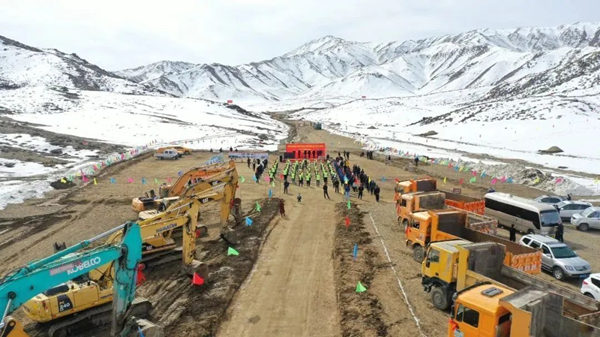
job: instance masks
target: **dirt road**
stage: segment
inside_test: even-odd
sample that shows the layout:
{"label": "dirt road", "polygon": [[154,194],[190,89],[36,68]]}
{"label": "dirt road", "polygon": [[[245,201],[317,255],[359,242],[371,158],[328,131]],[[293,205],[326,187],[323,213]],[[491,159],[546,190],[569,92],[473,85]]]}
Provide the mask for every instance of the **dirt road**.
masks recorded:
{"label": "dirt road", "polygon": [[[228,314],[229,318],[221,327],[218,336],[339,336],[340,332],[336,298],[335,294],[332,256],[333,238],[336,222],[333,201],[323,199],[321,187],[302,188],[291,186],[289,191],[294,194],[286,197],[286,217],[277,224],[266,241],[254,270],[249,278],[240,290]],[[295,200],[295,194],[300,190],[303,197],[301,204]],[[334,199],[342,199],[338,194]]]}

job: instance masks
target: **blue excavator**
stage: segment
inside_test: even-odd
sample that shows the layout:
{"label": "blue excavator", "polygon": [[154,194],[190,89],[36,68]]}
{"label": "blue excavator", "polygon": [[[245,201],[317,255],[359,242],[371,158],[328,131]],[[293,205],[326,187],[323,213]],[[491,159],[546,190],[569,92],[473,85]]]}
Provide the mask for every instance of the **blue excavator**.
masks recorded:
{"label": "blue excavator", "polygon": [[[50,336],[70,336],[77,335],[77,327],[79,323],[95,322],[96,325],[103,326],[111,322],[111,336],[127,336],[138,331],[134,317],[143,317],[152,308],[149,302],[135,298],[137,269],[142,257],[142,241],[139,224],[130,222],[60,251],[48,257],[34,261],[6,275],[0,282],[0,310],[2,310],[2,319],[0,323],[0,337],[28,337],[23,325],[10,315],[28,301],[39,294],[50,294],[56,301],[36,310],[48,312],[67,310],[75,305],[74,301],[87,301],[86,291],[79,297],[60,296],[61,292],[68,293],[74,284],[88,284],[90,298],[96,298],[98,294],[92,294],[94,290],[94,282],[81,282],[81,278],[87,277],[88,273],[102,265],[112,262],[114,279],[112,294],[112,305],[93,309],[80,315],[74,315],[57,323],[49,328]],[[122,232],[122,239],[116,243],[96,245],[93,243],[117,232]],[[152,326],[154,335],[162,334],[160,326]],[[33,309],[23,305],[25,311]],[[72,282],[78,278],[78,282]]]}

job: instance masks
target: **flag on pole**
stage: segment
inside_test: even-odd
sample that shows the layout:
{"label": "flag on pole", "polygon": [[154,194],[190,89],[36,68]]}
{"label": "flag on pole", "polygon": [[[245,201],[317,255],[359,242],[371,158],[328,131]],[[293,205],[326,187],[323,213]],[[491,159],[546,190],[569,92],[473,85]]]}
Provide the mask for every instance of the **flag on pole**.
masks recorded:
{"label": "flag on pole", "polygon": [[239,254],[239,252],[233,248],[232,247],[228,247],[227,255],[230,256],[238,256]]}
{"label": "flag on pole", "polygon": [[353,259],[356,260],[357,258],[358,249],[358,245],[356,242],[353,249]]}
{"label": "flag on pole", "polygon": [[445,178],[444,176],[443,183],[446,184],[447,180],[446,176]]}
{"label": "flag on pole", "polygon": [[347,202],[347,209],[351,209],[351,203],[349,199]]}
{"label": "flag on pole", "polygon": [[245,182],[245,178],[242,176],[240,176],[239,181],[240,179],[240,183],[244,183]]}
{"label": "flag on pole", "polygon": [[345,226],[348,228],[350,224],[350,219],[347,215],[345,218]]}
{"label": "flag on pole", "polygon": [[257,202],[256,201],[255,208],[257,212],[261,212],[261,207],[259,203]]}
{"label": "flag on pole", "polygon": [[246,224],[246,226],[251,226],[253,224],[253,220],[249,217],[247,217],[245,218]]}
{"label": "flag on pole", "polygon": [[270,188],[268,191],[268,198],[271,199],[273,194],[272,190]]}
{"label": "flag on pole", "polygon": [[195,285],[199,286],[204,284],[205,282],[204,278],[202,278],[199,274],[195,273],[194,274],[192,280],[192,284]]}

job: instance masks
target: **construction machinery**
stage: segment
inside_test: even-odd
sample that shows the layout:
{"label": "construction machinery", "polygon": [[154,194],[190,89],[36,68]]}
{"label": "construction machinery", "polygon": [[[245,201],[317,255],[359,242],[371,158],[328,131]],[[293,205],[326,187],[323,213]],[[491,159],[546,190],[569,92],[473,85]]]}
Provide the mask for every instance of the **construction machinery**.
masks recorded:
{"label": "construction machinery", "polygon": [[225,164],[220,163],[191,169],[180,175],[178,179],[171,185],[163,184],[159,187],[159,193],[157,196],[153,189],[146,193],[145,197],[137,197],[132,200],[132,209],[137,212],[154,209],[159,209],[164,210],[168,205],[176,200],[183,195],[197,193],[201,191],[223,182],[229,182],[235,189],[237,185],[238,176],[234,160],[232,160]]}
{"label": "construction machinery", "polygon": [[452,207],[483,215],[485,208],[485,202],[482,200],[448,192],[439,191],[421,191],[402,194],[397,201],[396,206],[396,210],[398,218],[398,222],[406,229],[413,213],[418,211],[432,209],[442,209]]}
{"label": "construction machinery", "polygon": [[[533,316],[543,316],[547,311],[558,310],[556,319],[567,316],[579,324],[586,326],[599,315],[600,303],[579,293],[507,266],[503,264],[505,249],[504,245],[492,242],[474,243],[464,240],[449,240],[431,243],[428,248],[426,258],[422,264],[422,282],[425,291],[430,292],[432,303],[438,308],[444,310],[450,306],[453,296],[457,296],[453,307],[454,323],[458,328],[453,329],[449,336],[488,336],[492,337],[503,336],[528,336],[531,329],[543,330],[544,325],[537,325],[548,319]],[[497,296],[502,297],[518,293],[524,295],[517,299],[513,297],[512,305],[526,311],[536,307],[535,315],[529,314],[530,321],[527,325],[522,319],[517,323],[514,316],[512,325],[506,321],[510,321],[510,316],[505,316],[510,310],[501,309]],[[547,294],[553,307],[549,309],[544,309],[543,299]],[[570,334],[533,334],[537,337],[548,336],[578,336]],[[533,324],[534,317],[537,321]]]}
{"label": "construction machinery", "polygon": [[[58,317],[64,317],[49,327],[49,336],[65,336],[76,335],[79,326],[93,324],[104,327],[112,319],[111,332],[112,336],[126,336],[133,327],[130,320],[125,322],[130,315],[143,316],[152,308],[148,301],[141,299],[135,299],[136,273],[141,257],[141,249],[142,243],[139,226],[134,223],[127,223],[90,239],[83,241],[45,258],[34,261],[4,277],[0,284],[0,306],[4,311],[0,331],[0,336],[20,337],[27,336],[21,323],[9,315],[22,305],[26,315],[39,322],[51,321]],[[91,270],[107,263],[111,263],[114,280],[111,287],[106,288],[100,283],[90,280],[83,282],[74,282],[74,280],[84,278]],[[121,241],[91,248],[92,243],[115,233],[120,233]],[[80,315],[65,317],[64,313],[77,304],[84,310]],[[161,334],[160,327],[152,326],[155,336]],[[107,305],[106,297],[115,299],[111,305]]]}
{"label": "construction machinery", "polygon": [[406,245],[413,249],[413,258],[419,263],[423,262],[425,247],[432,242],[463,238],[472,242],[495,242],[503,244],[506,248],[504,264],[531,274],[537,274],[541,272],[541,251],[515,243],[495,235],[497,225],[497,221],[489,217],[458,209],[452,208],[448,209],[423,211],[414,213],[405,231]]}
{"label": "construction machinery", "polygon": [[[195,259],[196,249],[196,240],[198,236],[198,227],[199,209],[202,204],[223,199],[225,195],[223,184],[214,187],[210,190],[178,200],[175,204],[166,211],[139,222],[139,232],[142,239],[141,246],[141,259],[145,266],[155,266],[172,262],[181,254],[182,265],[185,273],[189,275],[196,274],[206,280],[208,276],[208,269],[206,265]],[[94,269],[90,270],[83,282],[72,282],[69,287],[73,298],[85,298],[85,301],[76,301],[56,314],[49,316],[39,315],[30,315],[31,319],[38,322],[44,322],[57,319],[77,313],[78,315],[86,310],[111,302],[112,296],[110,290],[114,281],[112,263],[101,265],[96,265]],[[122,240],[123,232],[114,232],[109,235],[105,244],[110,245]],[[41,307],[46,299],[42,296],[36,296],[27,303],[26,307]],[[172,235],[177,230],[181,230],[183,239],[181,251],[176,249],[176,243]],[[96,292],[89,291],[88,284],[95,285]]]}

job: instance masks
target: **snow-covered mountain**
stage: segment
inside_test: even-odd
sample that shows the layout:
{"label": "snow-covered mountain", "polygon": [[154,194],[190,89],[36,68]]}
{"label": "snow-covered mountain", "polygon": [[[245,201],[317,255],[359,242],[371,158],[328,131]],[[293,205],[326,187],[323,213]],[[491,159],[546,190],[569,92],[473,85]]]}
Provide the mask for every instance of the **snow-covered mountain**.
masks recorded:
{"label": "snow-covered mountain", "polygon": [[135,94],[147,94],[157,90],[151,87],[144,86],[109,72],[81,58],[75,54],[67,54],[55,49],[40,49],[0,36],[0,89],[16,89],[26,87],[48,87],[57,88],[62,87],[86,90],[96,90]]}
{"label": "snow-covered mountain", "polygon": [[149,84],[178,96],[216,99],[253,100],[312,99],[338,97],[379,97],[421,95],[439,92],[477,88],[486,88],[492,97],[512,92],[523,94],[521,86],[531,87],[532,94],[557,89],[570,90],[569,82],[574,85],[580,76],[585,76],[585,85],[589,87],[597,84],[597,54],[600,50],[600,23],[578,23],[548,28],[520,28],[509,30],[476,30],[454,35],[447,35],[417,40],[379,44],[347,41],[333,36],[327,36],[307,43],[294,50],[269,60],[234,66],[218,64],[198,64],[164,61],[141,67],[121,71],[116,74],[144,84]]}

